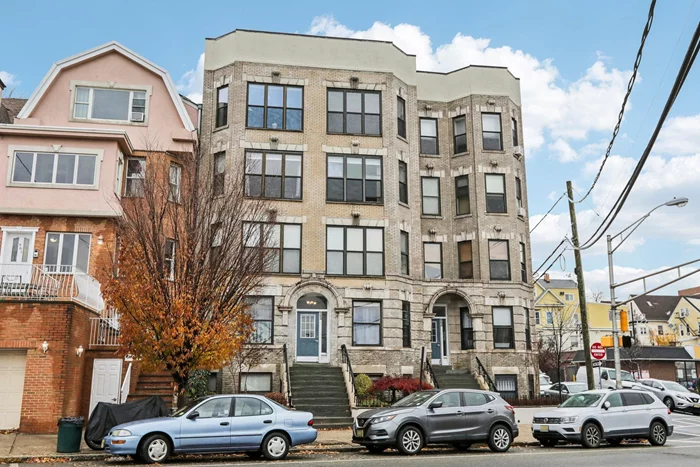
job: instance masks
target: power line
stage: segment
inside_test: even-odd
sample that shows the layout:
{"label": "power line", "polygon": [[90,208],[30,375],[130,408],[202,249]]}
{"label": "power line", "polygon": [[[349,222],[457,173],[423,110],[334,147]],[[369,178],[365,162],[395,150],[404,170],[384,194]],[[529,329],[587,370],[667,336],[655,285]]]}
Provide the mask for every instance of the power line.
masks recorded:
{"label": "power line", "polygon": [[542,263],[537,269],[533,271],[532,275],[534,276],[547,262],[558,250],[568,239],[565,235],[562,240],[555,248],[551,253]]}
{"label": "power line", "polygon": [[621,125],[625,111],[626,104],[631,93],[636,79],[639,66],[641,62],[644,46],[652,25],[656,0],[652,0],[649,10],[646,24],[641,38],[641,42],[636,57],[632,74],[628,83],[627,90],[622,103],[621,109],[618,116],[618,120],[613,132],[612,137],[598,171],[593,181],[591,186],[582,199],[575,202],[580,203],[588,197],[594,188],[602,173],[610,154]]}
{"label": "power line", "polygon": [[540,220],[530,231],[530,234],[537,228],[552,211],[561,200],[566,194],[567,193],[562,193],[562,194],[555,202],[551,207],[549,210]]}
{"label": "power line", "polygon": [[[558,254],[552,261],[543,272],[539,275],[537,281],[540,277],[544,276],[560,257],[561,259],[562,255],[570,248],[567,247]],[[534,273],[533,276],[534,278]]]}

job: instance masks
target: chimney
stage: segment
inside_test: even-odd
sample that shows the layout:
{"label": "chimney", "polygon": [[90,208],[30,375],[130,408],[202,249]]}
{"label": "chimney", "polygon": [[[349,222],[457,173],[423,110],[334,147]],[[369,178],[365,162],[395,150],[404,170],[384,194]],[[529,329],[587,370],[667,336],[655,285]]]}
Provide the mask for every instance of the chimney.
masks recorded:
{"label": "chimney", "polygon": [[548,283],[550,282],[550,276],[547,272],[544,276],[544,281]]}

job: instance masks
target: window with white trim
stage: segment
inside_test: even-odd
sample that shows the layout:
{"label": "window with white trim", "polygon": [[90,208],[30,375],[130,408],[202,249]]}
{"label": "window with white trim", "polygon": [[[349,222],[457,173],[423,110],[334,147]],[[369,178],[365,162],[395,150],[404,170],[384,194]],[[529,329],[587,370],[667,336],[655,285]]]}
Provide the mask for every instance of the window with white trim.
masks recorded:
{"label": "window with white trim", "polygon": [[169,201],[174,202],[180,202],[180,194],[181,178],[182,166],[175,164],[171,164],[169,170]]}
{"label": "window with white trim", "polygon": [[169,280],[174,280],[175,276],[175,259],[176,243],[174,239],[167,238],[165,244],[165,252],[164,257],[165,269],[165,273]]}
{"label": "window with white trim", "polygon": [[46,272],[55,273],[65,273],[69,274],[77,271],[86,273],[88,270],[90,251],[91,235],[86,233],[62,233],[48,232],[46,236],[46,241],[44,261],[44,267]]}
{"label": "window with white trim", "polygon": [[127,122],[136,122],[140,123],[146,121],[146,105],[147,99],[145,90],[127,90],[77,86],[75,90],[75,97],[73,118],[78,119],[86,119],[109,120]]}
{"label": "window with white trim", "polygon": [[127,166],[126,183],[124,196],[131,197],[144,197],[144,188],[146,169],[146,158],[127,158]]}
{"label": "window with white trim", "polygon": [[[243,373],[241,376],[241,392],[248,393],[269,393],[272,389],[272,373]],[[247,400],[252,400],[248,398],[244,398]]]}
{"label": "window with white trim", "polygon": [[97,155],[91,155],[18,151],[14,153],[12,183],[43,184],[50,184],[59,186],[94,186],[96,183]]}
{"label": "window with white trim", "polygon": [[249,306],[249,312],[253,320],[253,330],[249,339],[249,343],[264,344],[273,344],[274,310],[274,301],[273,297],[248,297],[247,301]]}

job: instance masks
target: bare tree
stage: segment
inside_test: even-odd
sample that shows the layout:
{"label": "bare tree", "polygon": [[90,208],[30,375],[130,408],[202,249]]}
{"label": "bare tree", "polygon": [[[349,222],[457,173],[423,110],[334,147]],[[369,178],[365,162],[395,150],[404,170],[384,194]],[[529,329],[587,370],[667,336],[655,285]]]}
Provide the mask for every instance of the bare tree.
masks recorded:
{"label": "bare tree", "polygon": [[[557,379],[558,384],[562,379],[562,370],[565,352],[573,350],[572,342],[575,336],[578,341],[578,336],[580,332],[580,322],[576,313],[577,307],[569,305],[561,306],[552,306],[545,307],[540,313],[544,318],[544,324],[541,325],[539,346],[540,364],[540,368],[546,368],[551,371],[556,371]],[[561,401],[561,391],[559,395]]]}
{"label": "bare tree", "polygon": [[599,290],[595,291],[592,291],[589,297],[590,300],[595,303],[602,303],[603,300],[605,296],[603,291]]}

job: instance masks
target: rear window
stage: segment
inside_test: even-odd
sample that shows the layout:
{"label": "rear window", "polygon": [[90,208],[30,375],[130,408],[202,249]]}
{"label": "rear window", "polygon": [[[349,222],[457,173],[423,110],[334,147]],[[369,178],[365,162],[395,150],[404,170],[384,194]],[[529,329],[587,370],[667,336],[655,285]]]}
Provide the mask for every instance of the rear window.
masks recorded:
{"label": "rear window", "polygon": [[622,394],[624,406],[646,405],[648,403],[643,396],[645,395],[641,393],[624,393]]}
{"label": "rear window", "polygon": [[654,402],[654,398],[650,395],[646,394],[642,394],[642,396],[647,404],[651,404]]}
{"label": "rear window", "polygon": [[465,399],[466,406],[477,406],[484,405],[491,400],[486,395],[479,393],[464,392],[463,394]]}

